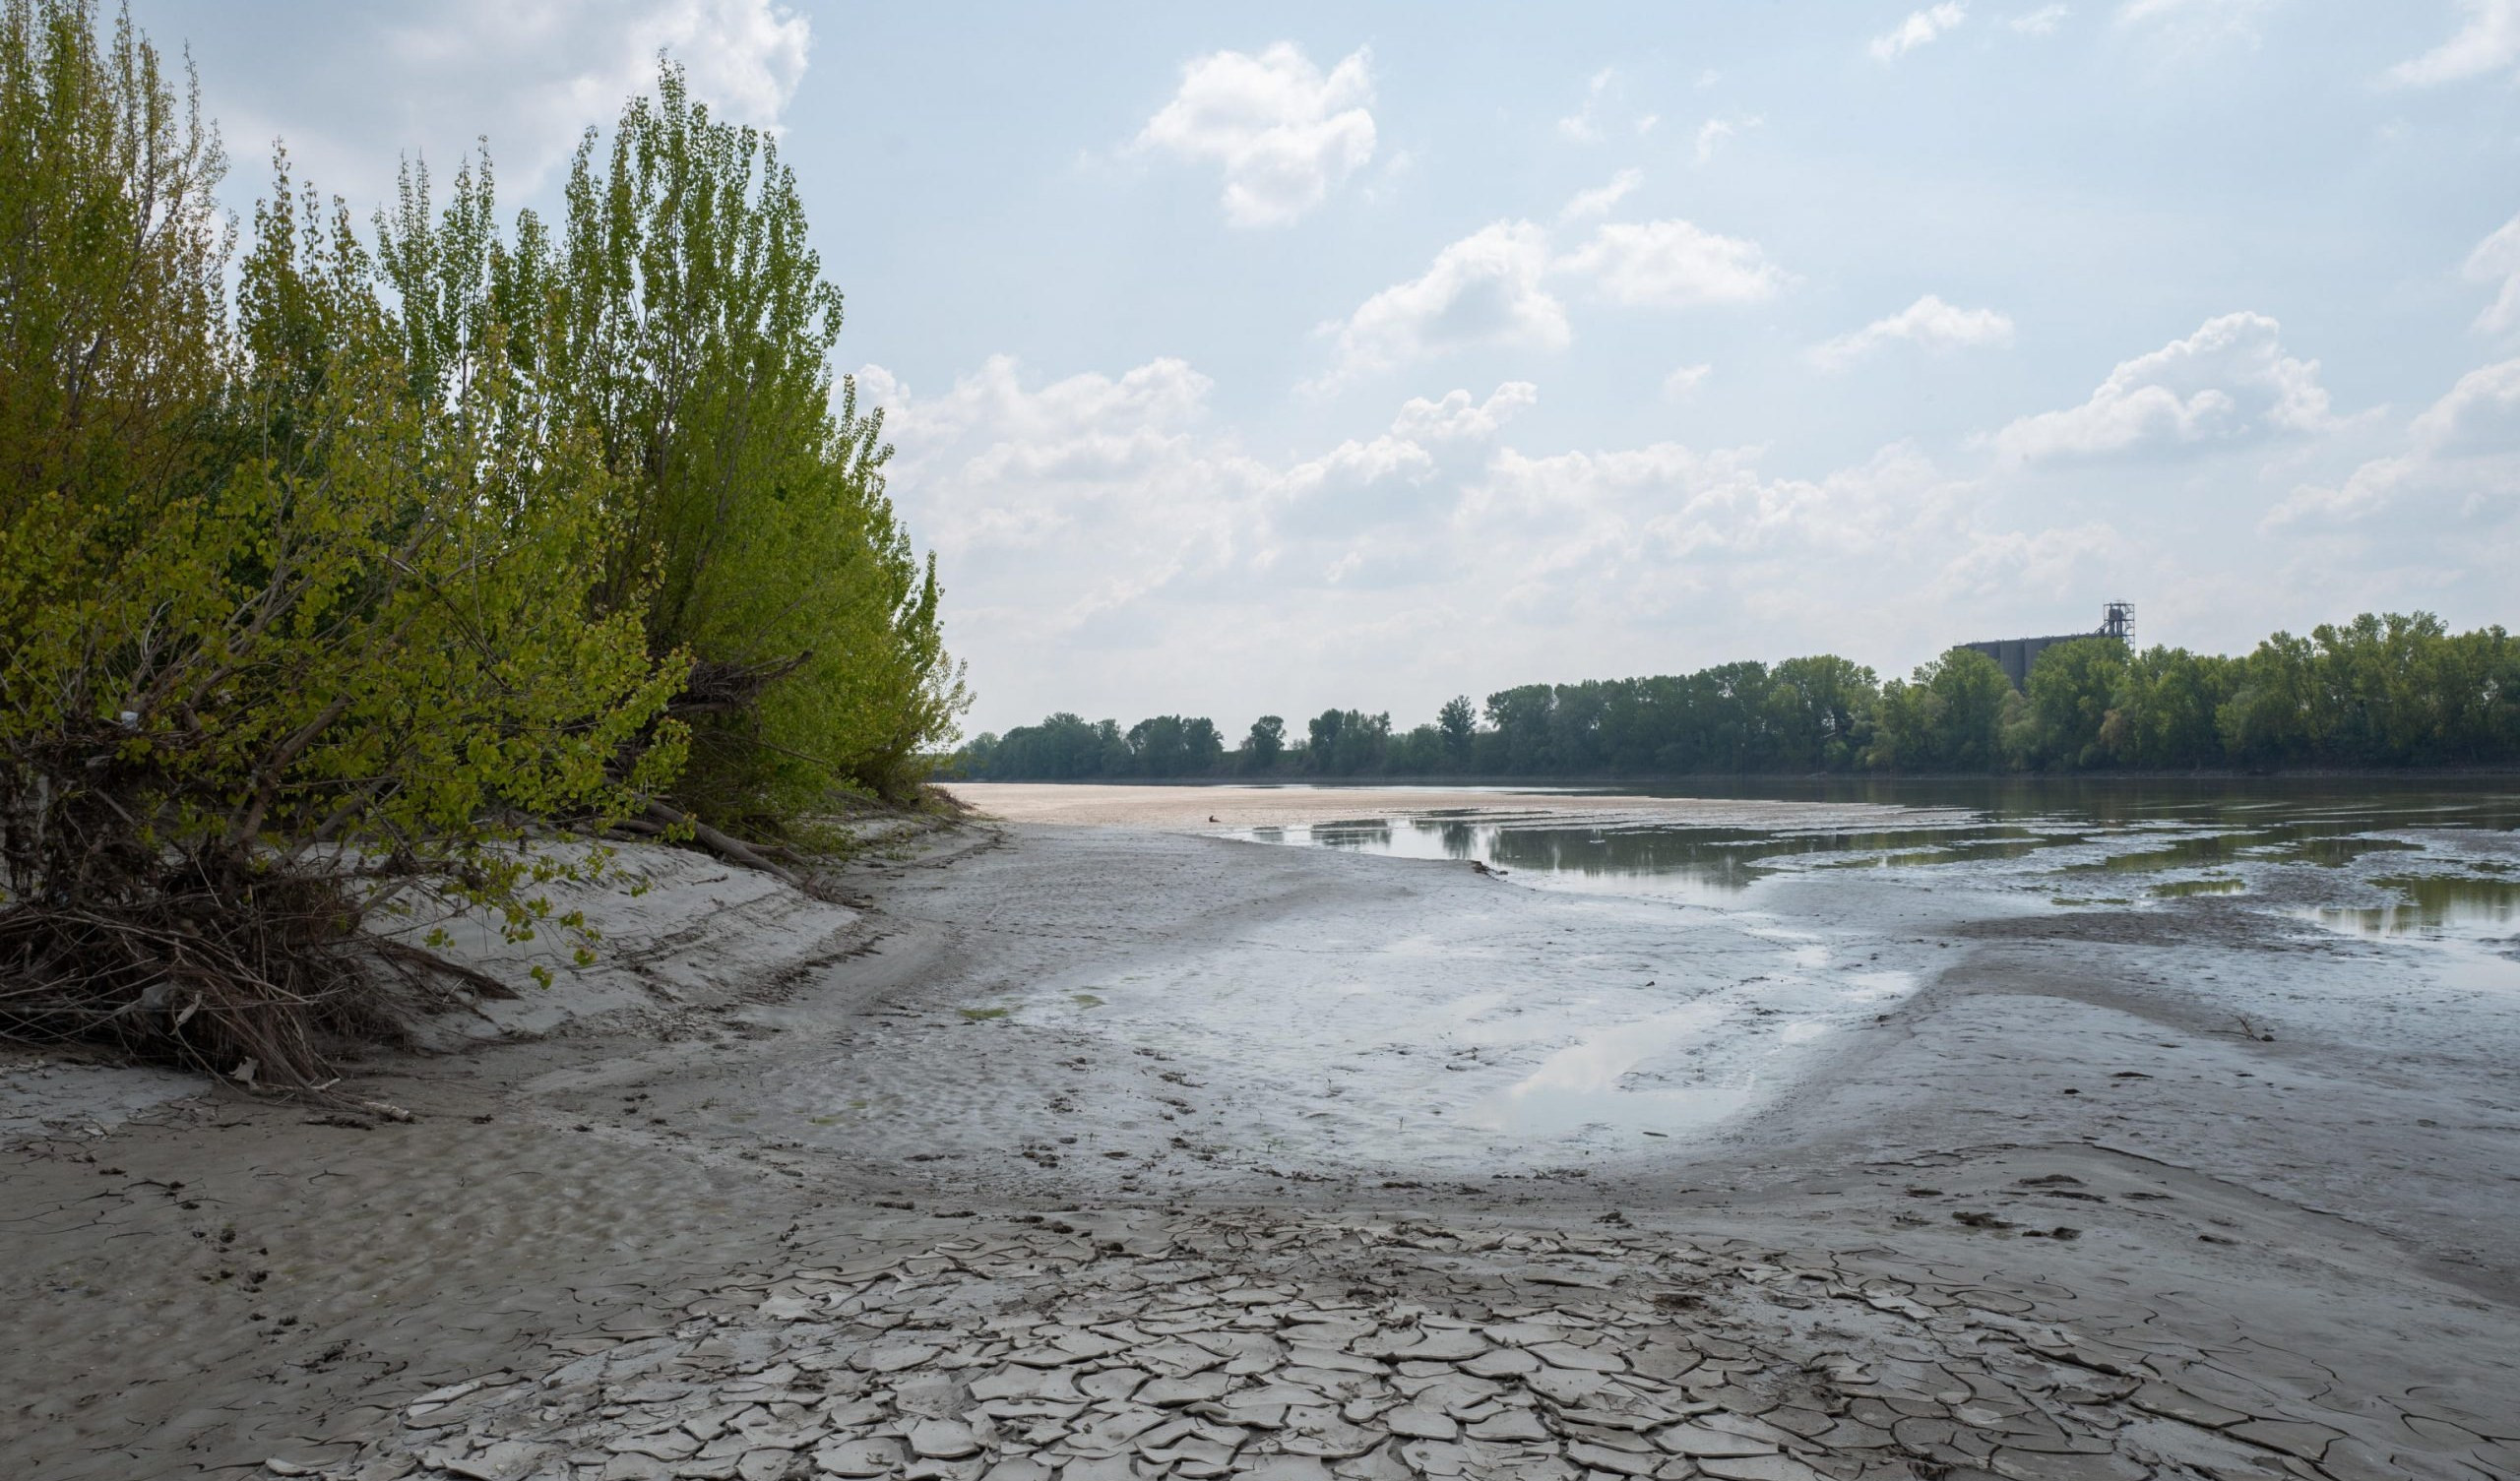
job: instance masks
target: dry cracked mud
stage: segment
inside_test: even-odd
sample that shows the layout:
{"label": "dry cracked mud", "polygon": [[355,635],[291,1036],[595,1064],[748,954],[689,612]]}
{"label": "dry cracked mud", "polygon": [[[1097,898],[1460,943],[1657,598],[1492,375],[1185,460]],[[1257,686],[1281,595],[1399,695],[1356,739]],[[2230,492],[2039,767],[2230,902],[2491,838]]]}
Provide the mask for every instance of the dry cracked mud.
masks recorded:
{"label": "dry cracked mud", "polygon": [[[2183,899],[2111,932],[2108,913],[2030,915],[2014,901],[1835,873],[1762,891],[1747,909],[1583,896],[1498,882],[1455,862],[1367,858],[1143,829],[1015,826],[862,870],[855,906],[816,907],[682,858],[608,923],[609,966],[427,1057],[374,1056],[350,1087],[416,1113],[408,1125],[212,1090],[136,1114],[168,1089],[84,1066],[0,1064],[10,1112],[47,1129],[0,1153],[0,1476],[49,1481],[182,1477],[647,1478],[1689,1477],[2520,1478],[2519,1009],[2506,993],[2407,971],[2378,949]],[[1763,1093],[1716,1122],[1469,1125],[1471,1110],[1668,1009],[1667,993],[1718,1007],[1678,1049],[1762,1044]],[[1660,1096],[1689,1066],[1612,1057],[1606,1095]]]}

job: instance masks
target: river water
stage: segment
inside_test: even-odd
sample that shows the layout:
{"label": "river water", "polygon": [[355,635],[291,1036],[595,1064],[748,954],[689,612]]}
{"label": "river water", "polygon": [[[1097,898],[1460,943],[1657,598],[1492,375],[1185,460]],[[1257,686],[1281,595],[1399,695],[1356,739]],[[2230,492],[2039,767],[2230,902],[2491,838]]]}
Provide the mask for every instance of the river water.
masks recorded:
{"label": "river water", "polygon": [[[1425,860],[1478,861],[1519,886],[1578,894],[1629,908],[1604,920],[1589,989],[1521,996],[1508,984],[1459,997],[1442,1019],[1442,1050],[1513,1073],[1454,1111],[1453,1125],[1502,1139],[1690,1134],[1717,1126],[1787,1082],[1813,1052],[1915,992],[1949,956],[1920,948],[1940,923],[2027,916],[2083,918],[2113,932],[2138,915],[2194,950],[2173,955],[2198,965],[2241,937],[2320,932],[2368,944],[2376,957],[2360,974],[2375,997],[2395,989],[2520,995],[2520,793],[2506,785],[2070,783],[1856,783],[1722,791],[1707,801],[1795,804],[1753,824],[1715,809],[1713,822],[1644,803],[1665,793],[1554,793],[1544,808],[1466,790],[1452,806],[1377,809],[1375,788],[1354,788],[1354,816],[1307,824],[1221,831],[1256,842]],[[1650,951],[1606,928],[1640,909],[1657,946]],[[1324,1005],[1325,1021],[1362,1017],[1345,998]],[[1633,985],[1619,982],[1621,954],[1637,957]],[[1409,994],[1394,1006],[1422,1015],[1424,994]]]}

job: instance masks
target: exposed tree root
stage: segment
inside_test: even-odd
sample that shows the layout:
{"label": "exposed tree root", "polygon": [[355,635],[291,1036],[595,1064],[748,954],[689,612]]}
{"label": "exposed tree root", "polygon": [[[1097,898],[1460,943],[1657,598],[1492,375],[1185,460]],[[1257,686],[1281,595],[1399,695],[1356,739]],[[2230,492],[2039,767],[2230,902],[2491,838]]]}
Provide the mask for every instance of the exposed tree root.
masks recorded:
{"label": "exposed tree root", "polygon": [[410,945],[368,934],[350,883],[334,872],[252,858],[196,856],[166,863],[158,876],[74,901],[20,899],[0,906],[0,1034],[24,1039],[103,1042],[140,1058],[193,1067],[256,1089],[320,1090],[334,1080],[332,1057],[350,1042],[404,1042],[406,1016],[417,1007],[516,994],[494,979]]}

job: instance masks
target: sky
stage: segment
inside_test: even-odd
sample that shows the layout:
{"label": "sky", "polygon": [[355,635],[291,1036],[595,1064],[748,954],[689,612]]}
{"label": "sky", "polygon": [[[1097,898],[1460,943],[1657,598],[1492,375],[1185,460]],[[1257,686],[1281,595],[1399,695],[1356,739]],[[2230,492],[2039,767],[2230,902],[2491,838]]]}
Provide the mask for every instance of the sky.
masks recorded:
{"label": "sky", "polygon": [[190,51],[234,163],[226,196],[247,216],[284,139],[298,172],[365,214],[411,156],[441,173],[486,138],[506,205],[549,208],[571,148],[674,57],[718,115],[774,132],[850,314],[837,367],[886,411],[892,497],[943,576],[949,647],[969,665],[972,733],[1076,710],[1091,718],[1206,713],[1234,736],[1256,715],[1354,707],[1417,724],[1451,695],[1832,651],[1899,675],[1957,642],[2089,630],[2110,598],[2135,602],[2138,640],[2226,652],[2365,610],[2432,610],[2457,628],[2520,621],[2520,0],[1734,0],[1616,5],[785,4],[775,0],[134,0],[145,31]]}

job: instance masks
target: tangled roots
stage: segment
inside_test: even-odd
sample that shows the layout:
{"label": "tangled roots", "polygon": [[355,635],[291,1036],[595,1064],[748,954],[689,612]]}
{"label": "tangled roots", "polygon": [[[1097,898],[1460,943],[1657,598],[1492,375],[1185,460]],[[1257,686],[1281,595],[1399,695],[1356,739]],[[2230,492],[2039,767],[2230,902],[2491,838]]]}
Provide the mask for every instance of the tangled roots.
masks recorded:
{"label": "tangled roots", "polygon": [[0,904],[0,1035],[36,1040],[104,1042],[142,1059],[181,1064],[256,1086],[314,1088],[331,1080],[331,1057],[348,1042],[404,1039],[410,1007],[459,995],[514,997],[494,979],[363,930],[363,909],[339,874],[252,859],[193,857],[166,862],[154,877],[135,879],[105,900],[26,898]]}

